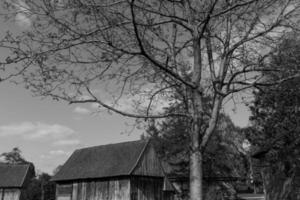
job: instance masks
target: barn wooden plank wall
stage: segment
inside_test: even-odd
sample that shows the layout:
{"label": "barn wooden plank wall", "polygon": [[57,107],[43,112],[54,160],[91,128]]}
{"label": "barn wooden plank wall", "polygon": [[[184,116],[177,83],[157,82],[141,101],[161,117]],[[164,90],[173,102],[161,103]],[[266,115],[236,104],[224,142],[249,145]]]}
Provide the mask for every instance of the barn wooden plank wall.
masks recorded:
{"label": "barn wooden plank wall", "polygon": [[131,183],[131,200],[162,200],[163,198],[163,190],[162,192],[163,184],[163,179],[152,178],[146,177],[133,177]]}
{"label": "barn wooden plank wall", "polygon": [[0,189],[0,200],[18,200],[20,199],[20,195],[21,193],[20,189]]}
{"label": "barn wooden plank wall", "polygon": [[130,180],[109,180],[107,181],[96,181],[82,182],[78,182],[70,184],[57,184],[57,200],[130,200]]}
{"label": "barn wooden plank wall", "polygon": [[139,162],[133,172],[134,175],[151,176],[164,177],[164,174],[162,169],[161,164],[155,152],[154,148],[150,148],[148,146],[144,153],[144,155]]}

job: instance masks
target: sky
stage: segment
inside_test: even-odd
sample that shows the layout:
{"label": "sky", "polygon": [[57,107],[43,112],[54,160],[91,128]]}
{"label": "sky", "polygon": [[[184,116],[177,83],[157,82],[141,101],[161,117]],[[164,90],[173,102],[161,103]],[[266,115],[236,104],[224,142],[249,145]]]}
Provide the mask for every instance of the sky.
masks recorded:
{"label": "sky", "polygon": [[[39,172],[43,172],[52,173],[57,166],[63,164],[74,150],[80,148],[118,142],[137,140],[144,131],[143,129],[132,128],[134,120],[115,114],[110,114],[106,112],[97,113],[92,105],[88,104],[82,105],[70,105],[65,102],[52,100],[39,97],[35,97],[21,85],[16,85],[10,82],[0,83],[0,153],[11,151],[15,147],[19,147],[25,159],[33,163]],[[241,127],[248,125],[249,111],[244,105],[240,104],[235,107],[234,107],[231,101],[225,105],[224,111],[229,114],[235,124]],[[31,27],[30,19],[26,17],[26,13],[19,13],[15,19],[7,23],[0,21],[0,37],[9,29],[18,32]],[[0,55],[5,53],[0,51]]]}
{"label": "sky", "polygon": [[0,83],[0,153],[9,151],[14,147],[19,147],[24,157],[35,164],[36,168],[44,172],[51,173],[58,165],[63,164],[73,151],[79,148],[104,144],[135,140],[139,139],[140,135],[144,131],[138,129],[132,130],[133,121],[117,115],[112,115],[105,112],[99,113],[89,113],[92,109],[91,105],[70,105],[65,102],[59,102],[32,96],[32,94],[21,86],[8,83]]}

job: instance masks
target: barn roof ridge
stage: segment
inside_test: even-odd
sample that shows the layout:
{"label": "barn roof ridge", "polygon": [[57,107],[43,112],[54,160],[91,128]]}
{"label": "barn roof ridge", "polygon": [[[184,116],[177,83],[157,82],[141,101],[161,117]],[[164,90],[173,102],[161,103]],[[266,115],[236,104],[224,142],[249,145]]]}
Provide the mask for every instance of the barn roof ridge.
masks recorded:
{"label": "barn roof ridge", "polygon": [[26,177],[28,172],[29,172],[30,166],[32,164],[27,164],[26,172],[24,174],[22,180],[22,187],[25,182]]}
{"label": "barn roof ridge", "polygon": [[0,163],[0,188],[5,188],[12,187],[19,188],[23,187],[26,181],[26,179],[28,176],[30,169],[33,165],[32,163],[20,163],[16,164],[4,163]]}
{"label": "barn roof ridge", "polygon": [[83,148],[75,150],[69,158],[62,167],[60,171],[52,178],[52,181],[61,181],[104,178],[131,175],[134,170],[143,156],[145,151],[150,143],[150,139],[145,140],[139,140],[123,142],[112,144],[101,145],[90,147]]}
{"label": "barn roof ridge", "polygon": [[130,170],[129,174],[132,174],[138,165],[147,148],[149,146],[150,140],[151,139],[148,139],[145,145],[138,158],[132,169]]}
{"label": "barn roof ridge", "polygon": [[85,150],[90,149],[98,148],[102,147],[106,147],[111,146],[120,145],[128,143],[140,142],[145,141],[147,141],[151,139],[147,139],[145,140],[139,140],[127,141],[115,143],[111,143],[105,144],[97,145],[86,147],[80,148],[75,150],[74,152],[77,151]]}

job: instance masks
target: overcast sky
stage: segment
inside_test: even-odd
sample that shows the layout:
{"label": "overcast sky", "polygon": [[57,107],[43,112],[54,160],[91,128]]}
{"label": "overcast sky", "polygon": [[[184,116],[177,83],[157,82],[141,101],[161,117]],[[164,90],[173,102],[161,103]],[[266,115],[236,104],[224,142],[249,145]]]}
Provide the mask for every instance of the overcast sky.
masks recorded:
{"label": "overcast sky", "polygon": [[[24,89],[22,85],[16,85],[9,83],[0,83],[0,153],[9,151],[14,147],[19,147],[27,160],[33,162],[38,170],[45,172],[52,173],[57,166],[64,163],[68,157],[75,149],[90,146],[134,140],[137,140],[144,131],[140,129],[135,129],[131,132],[133,120],[116,115],[111,115],[105,112],[101,113],[94,113],[95,109],[92,105],[69,105],[64,102],[58,102],[48,99],[42,99],[39,97],[33,97],[31,93]],[[24,15],[20,14],[16,16],[15,20],[9,23],[0,22],[0,37],[9,29],[18,32],[30,27],[30,20]],[[225,110],[230,115],[236,125],[245,127],[248,123],[249,112],[245,106],[238,105],[234,113],[233,105],[228,103]],[[5,53],[0,50],[0,55]]]}

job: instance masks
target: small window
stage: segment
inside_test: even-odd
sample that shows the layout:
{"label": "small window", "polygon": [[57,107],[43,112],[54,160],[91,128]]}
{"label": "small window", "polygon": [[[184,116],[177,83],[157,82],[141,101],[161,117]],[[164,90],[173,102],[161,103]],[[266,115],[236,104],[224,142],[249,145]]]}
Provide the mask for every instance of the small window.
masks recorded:
{"label": "small window", "polygon": [[69,185],[57,185],[57,200],[71,200],[72,196],[72,188],[73,190],[72,184],[67,184]]}
{"label": "small window", "polygon": [[67,195],[72,195],[72,184],[68,184],[66,185],[57,185],[57,194],[60,195],[65,195],[69,196]]}

